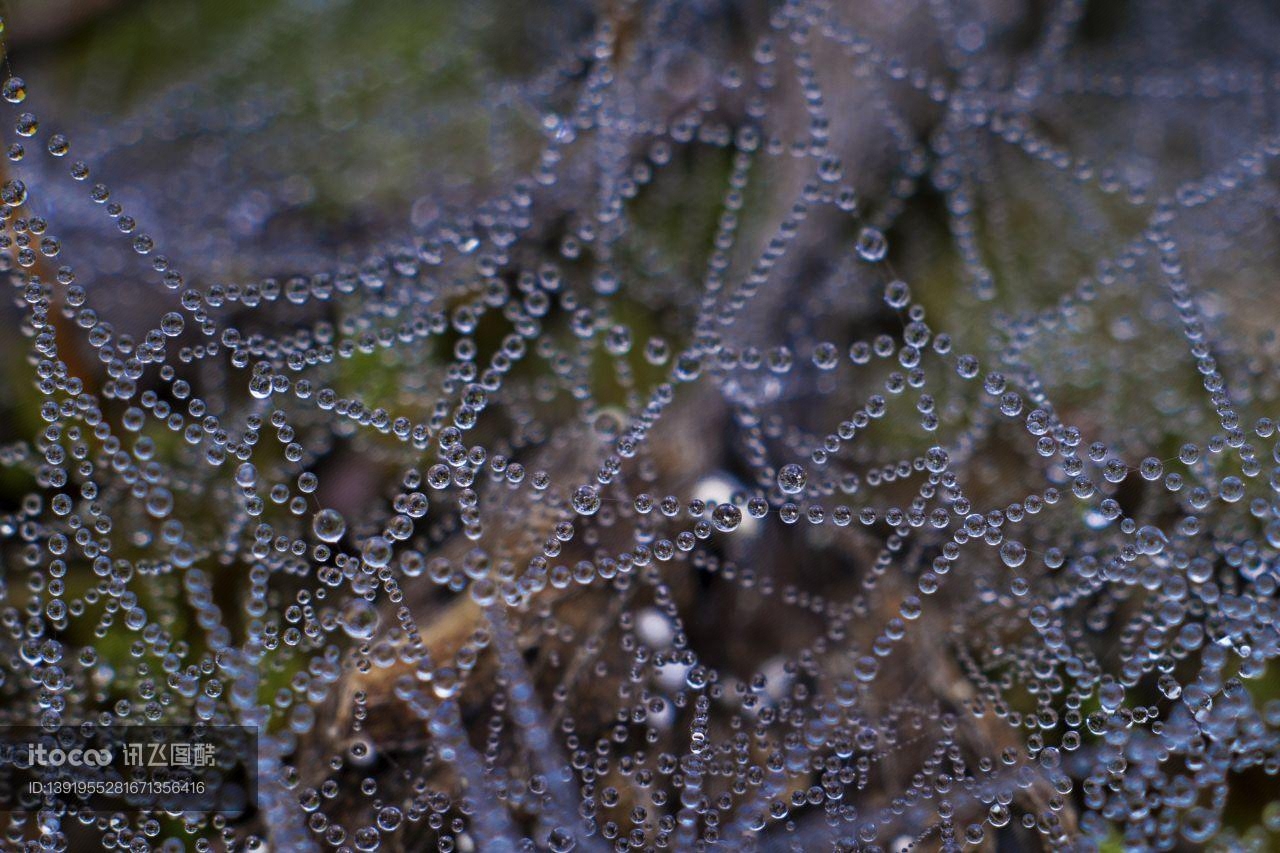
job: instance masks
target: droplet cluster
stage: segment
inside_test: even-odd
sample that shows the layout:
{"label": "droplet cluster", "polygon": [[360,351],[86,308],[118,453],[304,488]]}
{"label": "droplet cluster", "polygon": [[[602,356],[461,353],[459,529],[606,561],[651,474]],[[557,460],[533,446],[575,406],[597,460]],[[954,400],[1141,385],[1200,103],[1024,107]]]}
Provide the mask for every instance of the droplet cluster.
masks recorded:
{"label": "droplet cluster", "polygon": [[63,805],[0,818],[6,849],[585,851],[673,850],[1274,849],[1280,844],[1280,347],[1275,269],[1280,253],[1280,23],[1266,3],[1106,4],[837,3],[788,0],[777,4],[625,3],[514,12],[503,4],[443,4],[460,35],[384,51],[368,69],[321,54],[310,85],[275,83],[268,63],[297,29],[358,27],[380,4],[282,3],[200,75],[172,82],[118,115],[84,115],[6,69],[0,92],[7,159],[0,170],[0,265],[10,281],[0,460],[0,724],[233,724],[259,727],[259,807],[249,815],[81,814]]}

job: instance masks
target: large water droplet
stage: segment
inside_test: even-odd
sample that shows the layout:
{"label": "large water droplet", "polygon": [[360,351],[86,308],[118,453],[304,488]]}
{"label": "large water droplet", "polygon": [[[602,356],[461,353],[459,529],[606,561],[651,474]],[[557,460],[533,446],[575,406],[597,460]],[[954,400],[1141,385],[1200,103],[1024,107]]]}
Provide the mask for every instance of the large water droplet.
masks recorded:
{"label": "large water droplet", "polygon": [[315,514],[312,523],[313,531],[318,538],[327,543],[335,543],[342,538],[346,530],[346,523],[343,515],[334,509],[324,508]]}

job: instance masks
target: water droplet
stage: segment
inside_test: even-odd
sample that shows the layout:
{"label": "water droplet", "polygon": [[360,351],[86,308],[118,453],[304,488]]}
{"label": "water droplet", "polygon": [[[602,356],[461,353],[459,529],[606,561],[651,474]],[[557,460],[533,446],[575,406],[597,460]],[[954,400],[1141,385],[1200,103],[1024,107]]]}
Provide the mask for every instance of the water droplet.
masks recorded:
{"label": "water droplet", "polygon": [[389,564],[393,553],[393,548],[391,542],[382,536],[372,536],[364,544],[362,550],[362,559],[369,566],[373,568],[381,568]]}
{"label": "water droplet", "polygon": [[1235,503],[1242,499],[1245,494],[1245,487],[1243,482],[1240,478],[1233,476],[1228,476],[1222,480],[1220,488],[1220,495],[1223,501],[1230,503]]}
{"label": "water droplet", "polygon": [[332,509],[327,508],[319,510],[314,516],[312,524],[314,534],[321,540],[328,543],[335,543],[342,539],[346,530],[346,522],[342,514]]}
{"label": "water droplet", "polygon": [[19,180],[7,180],[0,188],[0,200],[12,207],[16,207],[21,205],[27,200],[27,189],[25,183]]}
{"label": "water droplet", "polygon": [[22,78],[16,77],[9,77],[4,82],[2,87],[0,87],[0,92],[6,101],[10,103],[17,104],[22,102],[26,99],[27,93],[25,82]]}
{"label": "water droplet", "polygon": [[379,623],[379,617],[376,608],[369,602],[358,598],[354,598],[347,601],[344,605],[338,620],[343,630],[349,637],[359,640],[367,640],[373,636]]}
{"label": "water droplet", "polygon": [[1025,562],[1026,554],[1026,549],[1023,544],[1015,540],[1006,540],[1000,547],[999,551],[1002,562],[1007,566],[1011,568],[1016,568],[1021,566]]}
{"label": "water droplet", "polygon": [[727,503],[717,505],[712,513],[712,520],[716,529],[722,532],[730,532],[738,528],[742,520],[741,510],[736,506]]}
{"label": "water droplet", "polygon": [[866,227],[861,230],[856,240],[856,251],[863,260],[874,263],[883,260],[887,253],[888,243],[883,233],[876,228]]}
{"label": "water droplet", "polygon": [[807,475],[805,471],[799,464],[789,463],[779,469],[777,477],[778,487],[786,494],[798,494],[803,490],[807,481]]}
{"label": "water droplet", "polygon": [[574,493],[571,502],[574,510],[580,515],[589,516],[593,515],[600,509],[601,501],[598,491],[594,486],[584,485],[577,488]]}
{"label": "water droplet", "polygon": [[576,838],[571,831],[563,827],[555,827],[550,832],[548,838],[548,849],[553,853],[569,853],[576,848]]}
{"label": "water droplet", "polygon": [[1145,555],[1155,555],[1161,553],[1167,544],[1168,540],[1165,534],[1159,528],[1145,524],[1137,530],[1135,541],[1138,552]]}

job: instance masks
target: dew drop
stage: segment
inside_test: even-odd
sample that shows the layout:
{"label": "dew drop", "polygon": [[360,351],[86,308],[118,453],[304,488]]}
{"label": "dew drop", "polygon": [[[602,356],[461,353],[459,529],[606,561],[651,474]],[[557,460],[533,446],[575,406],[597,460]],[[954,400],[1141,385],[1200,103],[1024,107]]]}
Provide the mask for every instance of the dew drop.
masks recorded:
{"label": "dew drop", "polygon": [[23,79],[18,77],[9,77],[4,82],[2,87],[0,87],[0,93],[8,103],[17,104],[23,102],[26,98],[27,94],[26,85]]}
{"label": "dew drop", "polygon": [[883,260],[887,253],[888,243],[883,233],[878,229],[867,227],[861,230],[856,240],[856,250],[859,256],[865,261],[874,263]]}
{"label": "dew drop", "polygon": [[730,532],[738,528],[742,520],[742,511],[736,506],[726,503],[717,505],[712,513],[712,521],[716,529],[722,532]]}
{"label": "dew drop", "polygon": [[342,514],[333,509],[325,508],[315,513],[312,522],[312,528],[314,533],[322,542],[335,543],[342,539],[346,530],[346,522]]}
{"label": "dew drop", "polygon": [[594,486],[584,485],[576,489],[571,500],[573,508],[579,515],[590,516],[599,511],[601,504],[601,499],[598,491]]}
{"label": "dew drop", "polygon": [[786,494],[798,494],[803,490],[807,481],[807,473],[799,464],[789,463],[780,468],[777,475],[777,483],[782,492]]}
{"label": "dew drop", "polygon": [[369,602],[359,598],[353,598],[345,603],[341,612],[338,621],[344,632],[353,639],[366,640],[373,636],[379,623],[379,617],[376,608]]}
{"label": "dew drop", "polygon": [[1007,566],[1011,568],[1016,568],[1021,566],[1025,561],[1027,552],[1025,546],[1021,543],[1015,540],[1006,540],[1000,547],[999,551],[1002,562]]}

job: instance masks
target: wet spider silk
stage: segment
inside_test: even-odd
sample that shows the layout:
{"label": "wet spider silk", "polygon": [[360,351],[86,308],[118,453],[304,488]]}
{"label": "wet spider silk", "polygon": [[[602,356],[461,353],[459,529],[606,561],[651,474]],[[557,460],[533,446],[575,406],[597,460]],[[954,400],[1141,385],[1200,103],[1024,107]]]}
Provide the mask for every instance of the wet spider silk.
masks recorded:
{"label": "wet spider silk", "polygon": [[242,817],[148,813],[84,816],[56,803],[3,824],[14,849],[570,850],[1075,848],[1280,843],[1280,803],[1267,801],[1280,765],[1277,608],[1280,496],[1275,288],[1280,21],[1264,3],[991,5],[931,2],[853,6],[800,0],[773,5],[639,3],[601,9],[449,11],[463,35],[384,45],[367,65],[318,50],[288,86],[259,61],[301,31],[366,41],[347,5],[282,3],[199,73],[156,83],[126,111],[67,105],[7,70],[0,257],[11,281],[4,405],[0,721],[10,724],[218,723],[260,727],[258,812]]}

